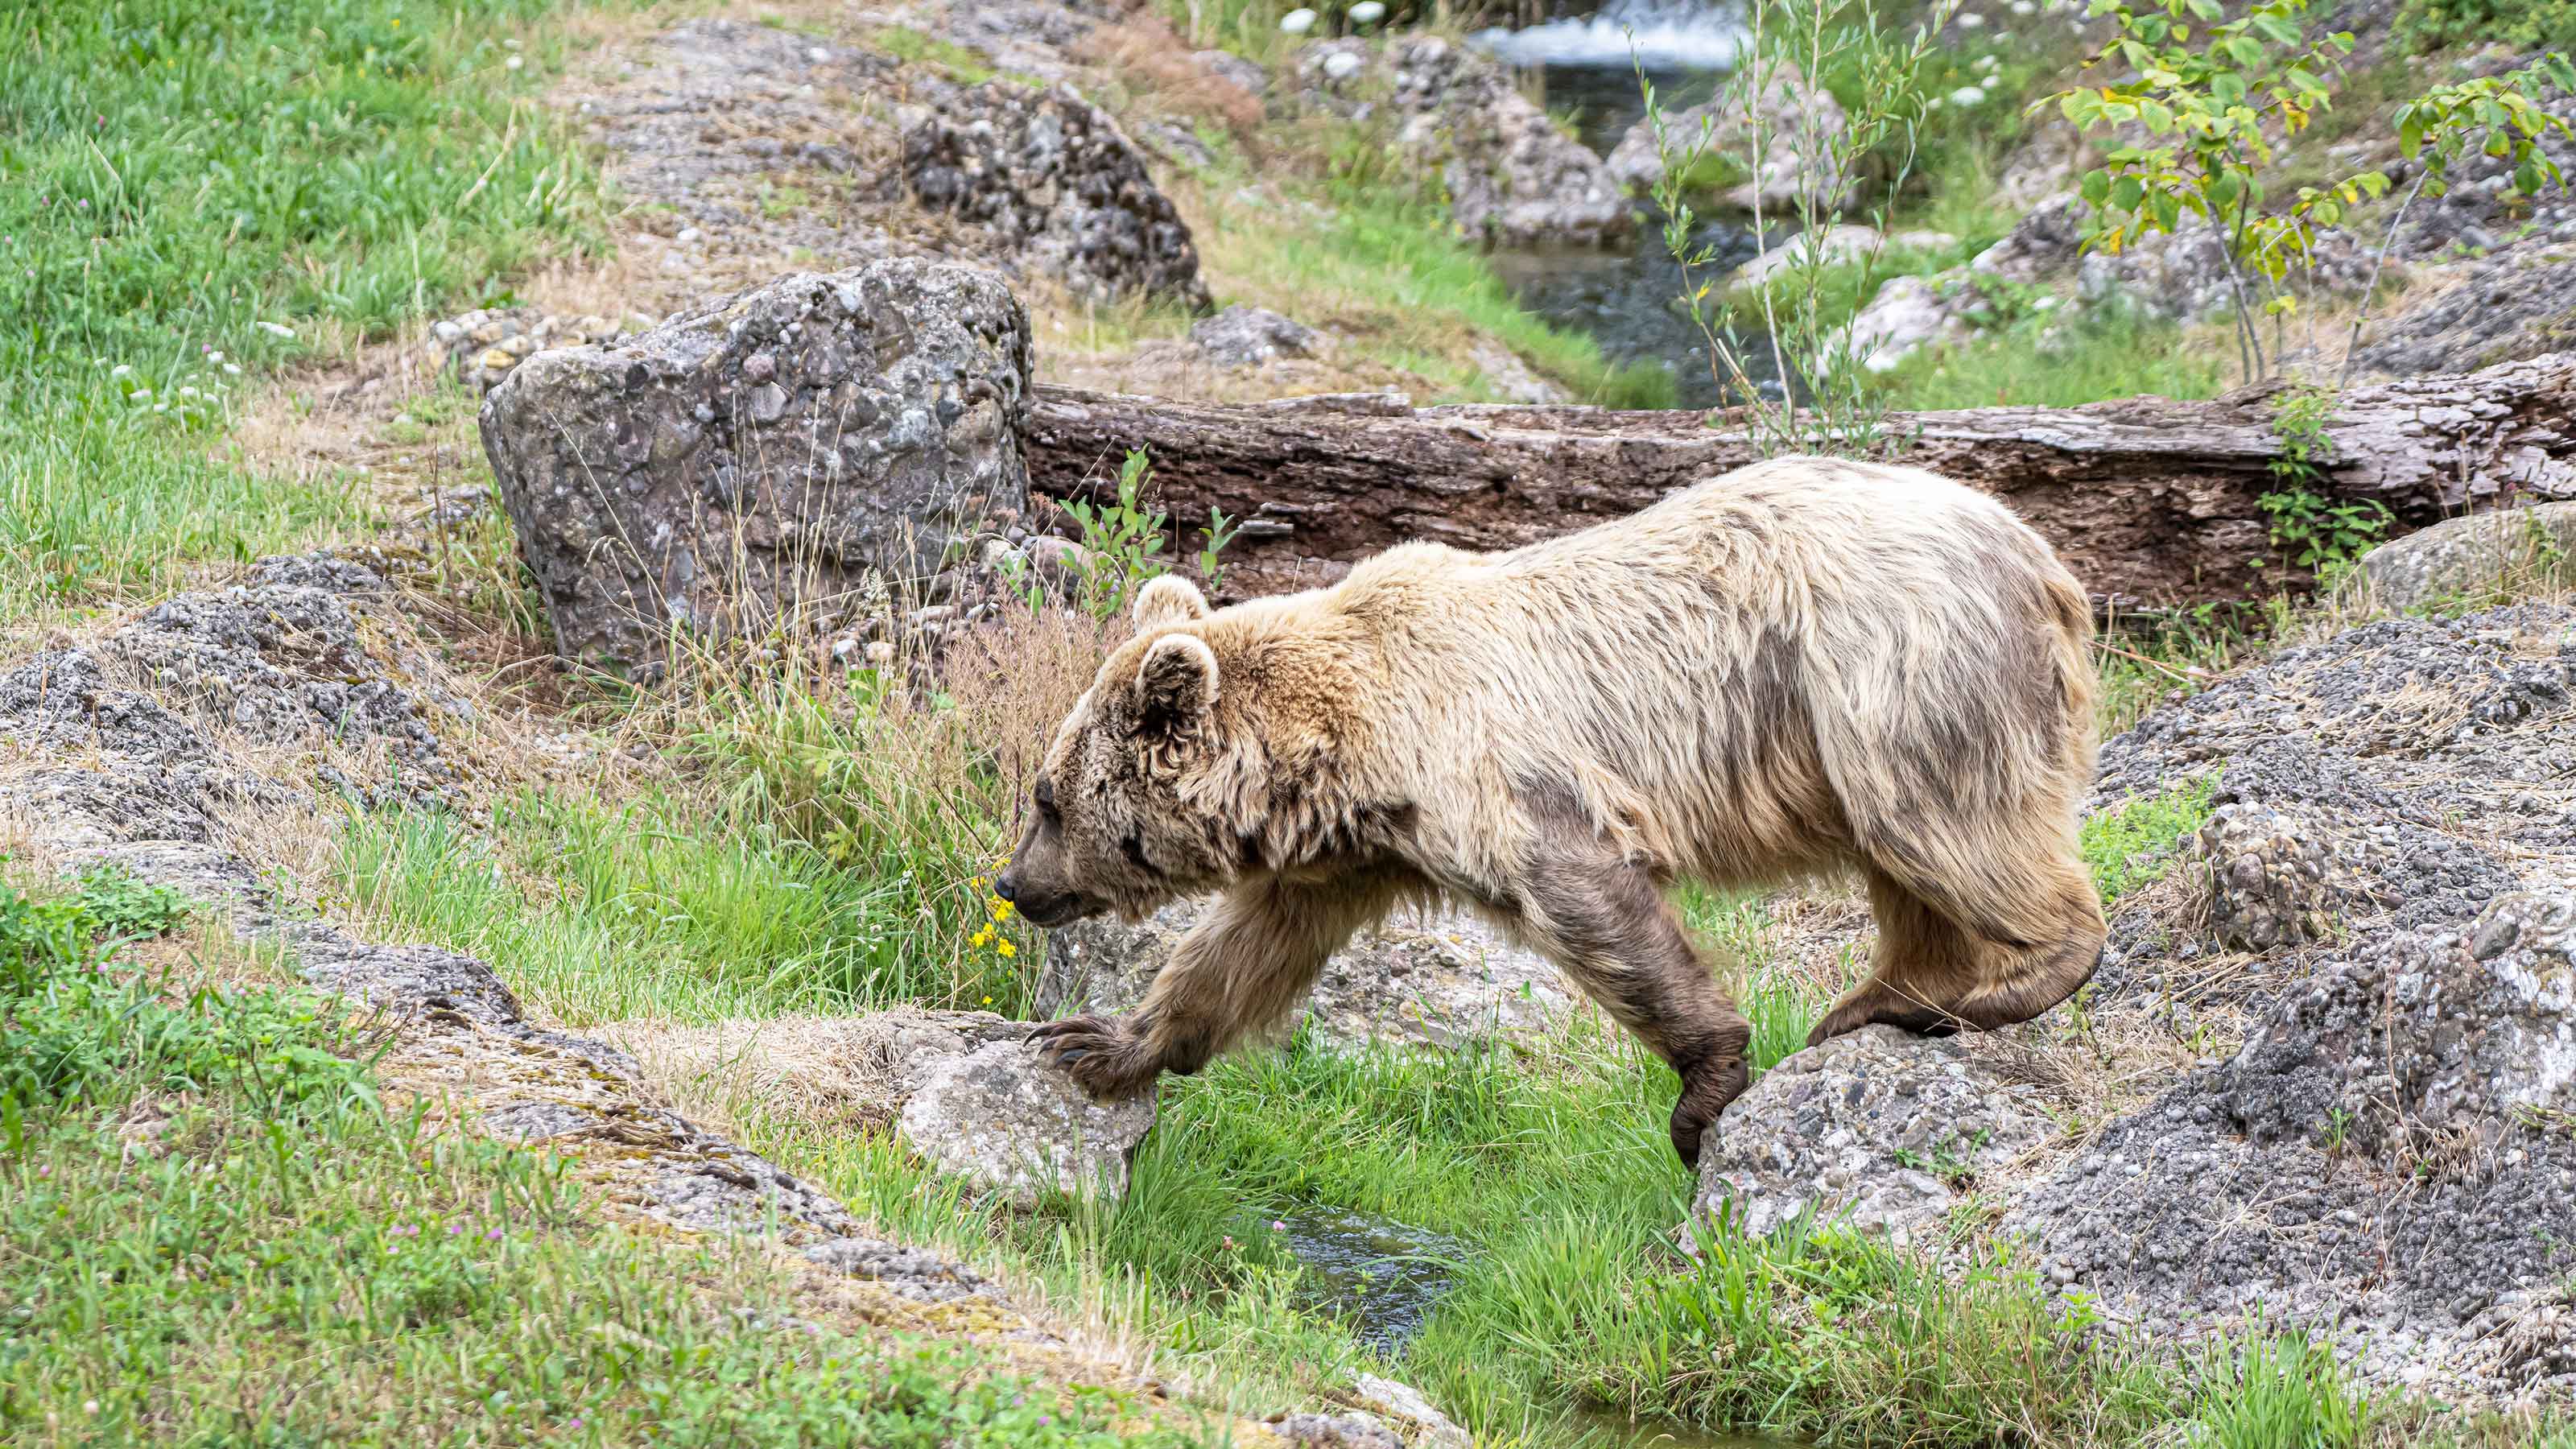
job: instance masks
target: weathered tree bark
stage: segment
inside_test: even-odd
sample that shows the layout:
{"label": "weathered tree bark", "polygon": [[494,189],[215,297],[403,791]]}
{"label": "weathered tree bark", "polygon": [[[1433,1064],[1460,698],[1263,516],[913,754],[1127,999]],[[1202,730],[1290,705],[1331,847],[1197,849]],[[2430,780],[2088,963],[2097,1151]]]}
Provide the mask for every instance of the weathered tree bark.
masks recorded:
{"label": "weathered tree bark", "polygon": [[[1238,406],[1192,405],[1039,386],[1024,434],[1033,490],[1055,498],[1086,496],[1114,478],[1119,455],[1136,446],[1151,450],[1160,506],[1186,529],[1214,507],[1246,522],[1227,559],[1226,595],[1249,596],[1326,583],[1368,554],[1411,538],[1485,550],[1516,546],[1639,509],[1690,483],[1757,460],[1746,433],[1698,412],[1623,412],[1574,407],[1453,406],[1416,409],[1373,395]],[[2256,499],[2282,486],[2272,469],[2285,456],[2271,393],[2251,392],[2194,404],[2146,397],[2064,410],[2007,407],[1894,416],[1890,431],[1913,439],[1904,461],[1955,477],[2005,501],[2050,539],[2106,607],[2164,606],[2253,597],[2278,587],[2267,517]],[[2576,352],[2351,392],[2324,422],[2317,491],[2335,502],[2377,500],[2396,514],[2398,532],[2509,496],[2576,498]]]}

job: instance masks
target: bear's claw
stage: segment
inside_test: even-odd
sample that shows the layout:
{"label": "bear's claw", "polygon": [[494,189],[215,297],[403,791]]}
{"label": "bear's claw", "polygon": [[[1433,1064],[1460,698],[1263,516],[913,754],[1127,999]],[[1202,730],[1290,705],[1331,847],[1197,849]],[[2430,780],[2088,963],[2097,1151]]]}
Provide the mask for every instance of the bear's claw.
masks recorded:
{"label": "bear's claw", "polygon": [[1026,1038],[1095,1098],[1112,1099],[1129,1095],[1148,1082],[1156,1072],[1144,1059],[1144,1039],[1120,1019],[1086,1014],[1044,1024],[1031,1030]]}

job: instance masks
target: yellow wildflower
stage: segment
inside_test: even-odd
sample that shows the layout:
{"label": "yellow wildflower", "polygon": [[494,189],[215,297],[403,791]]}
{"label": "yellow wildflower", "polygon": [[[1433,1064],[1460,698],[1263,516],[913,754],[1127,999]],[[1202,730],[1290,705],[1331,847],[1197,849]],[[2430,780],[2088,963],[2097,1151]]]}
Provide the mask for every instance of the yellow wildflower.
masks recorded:
{"label": "yellow wildflower", "polygon": [[1016,955],[1016,948],[1011,941],[1005,939],[997,942],[996,949],[998,954],[1004,957],[1011,957]]}

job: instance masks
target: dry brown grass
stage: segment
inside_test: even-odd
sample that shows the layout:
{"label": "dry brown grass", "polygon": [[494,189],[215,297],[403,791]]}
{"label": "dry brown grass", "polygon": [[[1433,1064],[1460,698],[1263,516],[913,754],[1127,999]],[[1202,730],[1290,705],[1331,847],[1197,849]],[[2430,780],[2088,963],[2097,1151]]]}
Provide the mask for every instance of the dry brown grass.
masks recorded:
{"label": "dry brown grass", "polygon": [[1114,77],[1116,82],[1145,103],[1184,118],[1222,125],[1248,152],[1258,154],[1267,113],[1261,99],[1233,82],[1213,74],[1194,59],[1190,48],[1160,15],[1148,10],[1094,29],[1075,46],[1075,56]]}
{"label": "dry brown grass", "polygon": [[829,1016],[801,1013],[762,1018],[732,1018],[703,1027],[641,1019],[601,1024],[593,1033],[627,1051],[683,1114],[737,1133],[754,1118],[834,1133],[886,1131],[928,1061],[989,1041],[1018,1036],[1026,1028],[990,1011],[956,1012],[901,1006],[859,1016]]}

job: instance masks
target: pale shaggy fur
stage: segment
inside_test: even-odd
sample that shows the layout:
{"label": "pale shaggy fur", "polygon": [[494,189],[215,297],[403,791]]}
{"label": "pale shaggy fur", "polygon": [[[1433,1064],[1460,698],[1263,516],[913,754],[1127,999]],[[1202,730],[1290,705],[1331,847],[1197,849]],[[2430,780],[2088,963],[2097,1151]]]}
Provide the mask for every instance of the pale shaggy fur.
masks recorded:
{"label": "pale shaggy fur", "polygon": [[1333,587],[1210,611],[1186,582],[1158,579],[1137,601],[1139,634],[1111,654],[1049,748],[1035,818],[1002,885],[1043,926],[1107,908],[1137,915],[1179,894],[1226,892],[1130,1015],[1054,1023],[1040,1033],[1084,1083],[1108,1094],[1187,1070],[1292,1007],[1333,949],[1404,896],[1441,895],[1485,912],[1550,957],[1683,1075],[1671,1130],[1683,1158],[1744,1082],[1748,1028],[1695,956],[1662,892],[1678,876],[1731,888],[1844,865],[1863,874],[1881,931],[1875,971],[1817,1026],[1816,1040],[1878,1020],[1927,1031],[2025,1020],[2068,996],[2092,972],[2104,934],[2097,899],[2075,850],[2076,806],[2095,764],[2087,597],[2044,542],[1995,501],[1920,470],[1790,457],[1703,482],[1633,516],[1501,555],[1410,543],[1363,563]]}

